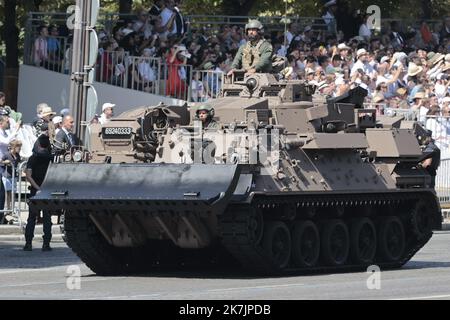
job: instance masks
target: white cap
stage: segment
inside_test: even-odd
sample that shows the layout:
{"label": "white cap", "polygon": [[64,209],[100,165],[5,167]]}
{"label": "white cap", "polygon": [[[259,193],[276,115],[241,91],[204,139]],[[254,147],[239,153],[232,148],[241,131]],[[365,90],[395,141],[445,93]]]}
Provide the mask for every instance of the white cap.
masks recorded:
{"label": "white cap", "polygon": [[105,109],[109,108],[113,108],[117,105],[110,103],[104,103],[102,107],[102,112],[106,110]]}
{"label": "white cap", "polygon": [[126,28],[122,29],[122,33],[125,37],[126,36],[134,32],[134,30]]}
{"label": "white cap", "polygon": [[323,5],[326,7],[329,7],[333,5],[336,5],[337,3],[337,1],[336,0],[332,0],[327,2]]}
{"label": "white cap", "polygon": [[183,56],[189,59],[190,57],[191,59],[191,55],[188,51],[186,47],[187,46],[182,45],[178,45],[177,47],[176,45],[176,51],[177,51]]}
{"label": "white cap", "polygon": [[151,56],[153,54],[153,50],[149,48],[145,48],[143,51],[143,55],[146,55]]}
{"label": "white cap", "polygon": [[58,124],[63,122],[63,118],[60,116],[57,116],[53,117],[52,121],[54,124]]}
{"label": "white cap", "polygon": [[339,44],[337,48],[340,50],[348,50],[352,49],[350,47],[345,44],[347,43],[342,43],[340,44]]}
{"label": "white cap", "polygon": [[407,53],[401,52],[397,52],[395,53],[394,53],[393,57],[398,61],[400,61],[408,57],[406,54]]}
{"label": "white cap", "polygon": [[382,64],[389,61],[391,59],[387,56],[383,56],[380,61],[381,65]]}
{"label": "white cap", "polygon": [[192,58],[191,57],[191,54],[187,51],[181,51],[180,53],[182,56],[187,58],[188,59]]}
{"label": "white cap", "polygon": [[357,53],[357,58],[358,58],[363,55],[365,54],[369,54],[368,53],[364,48],[362,48],[358,50]]}
{"label": "white cap", "polygon": [[304,30],[304,32],[307,32],[312,30],[312,27],[310,26],[306,26]]}

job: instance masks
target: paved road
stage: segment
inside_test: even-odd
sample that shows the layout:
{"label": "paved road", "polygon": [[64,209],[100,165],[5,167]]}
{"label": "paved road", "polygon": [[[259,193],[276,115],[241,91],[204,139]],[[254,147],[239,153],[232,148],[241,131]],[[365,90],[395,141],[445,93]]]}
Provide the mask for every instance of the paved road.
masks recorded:
{"label": "paved road", "polygon": [[[238,299],[421,299],[450,299],[450,231],[437,233],[427,245],[405,266],[399,270],[381,272],[381,290],[368,290],[367,285],[368,273],[353,273],[273,278],[253,278],[241,273],[226,274],[222,271],[207,272],[179,271],[132,277],[96,277],[62,242],[54,243],[54,251],[44,253],[37,249],[32,252],[22,252],[20,242],[0,242],[0,299],[18,298],[23,299]],[[68,290],[67,282],[74,288],[77,283],[76,278],[69,278],[70,274],[76,274],[77,268],[68,270],[68,266],[78,266],[81,271],[80,289]]]}

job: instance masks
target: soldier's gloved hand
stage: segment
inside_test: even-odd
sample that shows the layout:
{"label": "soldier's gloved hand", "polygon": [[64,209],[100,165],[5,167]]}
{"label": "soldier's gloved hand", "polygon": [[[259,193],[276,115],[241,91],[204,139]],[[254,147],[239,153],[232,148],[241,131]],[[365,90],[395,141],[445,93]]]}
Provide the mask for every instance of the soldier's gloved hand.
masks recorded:
{"label": "soldier's gloved hand", "polygon": [[231,69],[227,74],[228,77],[234,76],[233,75],[235,71],[235,69]]}

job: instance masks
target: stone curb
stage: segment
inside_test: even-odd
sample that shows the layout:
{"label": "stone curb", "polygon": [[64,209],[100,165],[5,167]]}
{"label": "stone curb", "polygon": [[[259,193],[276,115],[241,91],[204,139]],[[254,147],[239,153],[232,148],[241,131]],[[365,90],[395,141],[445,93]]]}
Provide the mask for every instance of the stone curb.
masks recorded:
{"label": "stone curb", "polygon": [[[0,228],[0,240],[5,242],[10,241],[25,241],[23,229],[19,226],[15,225],[2,225]],[[52,241],[59,242],[64,242],[61,232],[60,225],[52,225]],[[35,229],[35,236],[33,240],[42,241],[43,229],[43,225],[38,225]]]}
{"label": "stone curb", "polygon": [[[17,234],[15,235],[0,235],[0,242],[25,242],[25,238],[24,235]],[[63,234],[52,234],[52,238],[51,242],[64,242],[62,235]],[[39,235],[35,235],[35,238],[32,240],[35,241],[42,242],[42,237]]]}
{"label": "stone curb", "polygon": [[[11,235],[23,235],[23,230],[20,226],[16,225],[4,225],[0,226],[0,236]],[[44,234],[43,233],[43,226],[41,225],[37,225],[35,229],[35,234],[36,236]],[[60,226],[61,225],[53,225],[52,228],[52,232],[53,234],[57,234],[61,233]]]}

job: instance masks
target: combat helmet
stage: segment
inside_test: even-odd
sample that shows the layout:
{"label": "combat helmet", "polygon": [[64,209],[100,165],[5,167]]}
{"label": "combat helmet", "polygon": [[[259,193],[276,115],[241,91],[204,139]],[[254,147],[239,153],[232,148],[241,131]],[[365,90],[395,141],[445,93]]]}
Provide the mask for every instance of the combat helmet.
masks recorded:
{"label": "combat helmet", "polygon": [[260,33],[261,32],[262,32],[264,27],[263,26],[261,22],[257,20],[249,20],[249,21],[245,26],[245,32],[248,33],[246,32],[250,29],[258,29]]}
{"label": "combat helmet", "polygon": [[196,108],[196,116],[198,117],[199,112],[202,111],[206,111],[208,112],[208,116],[209,118],[213,118],[215,113],[214,108],[210,105],[206,104],[202,104]]}

